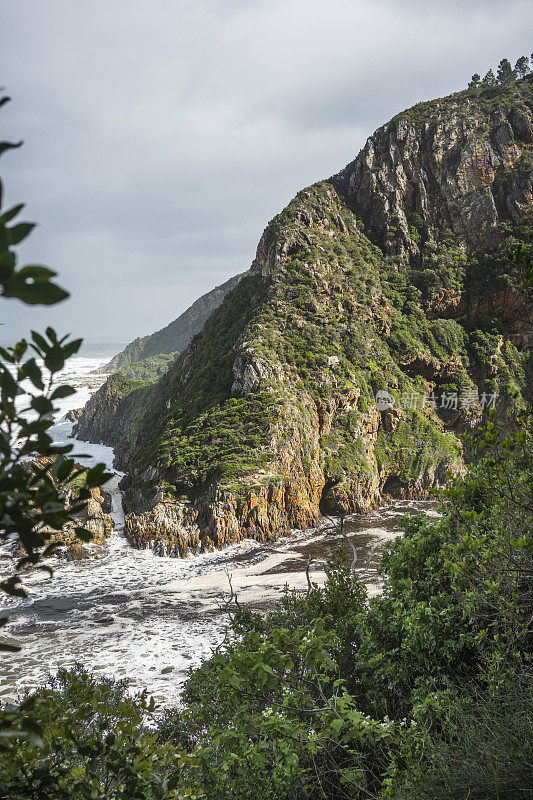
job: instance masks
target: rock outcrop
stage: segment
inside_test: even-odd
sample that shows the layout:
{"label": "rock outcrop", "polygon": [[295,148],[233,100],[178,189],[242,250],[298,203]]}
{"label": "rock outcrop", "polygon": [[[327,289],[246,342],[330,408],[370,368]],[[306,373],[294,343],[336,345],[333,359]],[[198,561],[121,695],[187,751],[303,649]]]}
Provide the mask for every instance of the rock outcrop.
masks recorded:
{"label": "rock outcrop", "polygon": [[486,248],[488,243],[497,243],[501,238],[501,222],[519,222],[532,201],[530,148],[533,144],[533,127],[530,110],[524,105],[523,86],[502,91],[498,88],[489,90],[482,96],[465,93],[439,101],[420,104],[396,117],[371,137],[358,157],[335,177],[334,181],[377,234],[386,252],[413,259],[421,258],[421,247],[412,218],[414,213],[421,219],[427,241],[438,247],[441,229],[446,225],[455,233],[459,244],[467,249]]}
{"label": "rock outcrop", "polygon": [[[516,409],[523,398],[531,399],[531,303],[523,288],[521,268],[510,256],[510,247],[531,247],[533,114],[532,81],[529,77],[511,86],[464,92],[408,110],[377,131],[352,163],[332,178],[305,189],[266,227],[250,270],[209,317],[202,330],[156,384],[149,386],[114,376],[92,398],[78,422],[79,436],[114,445],[118,464],[127,474],[123,482],[127,537],[135,545],[174,555],[225,546],[248,536],[263,542],[316,522],[321,514],[368,510],[386,496],[419,497],[465,468],[459,434],[475,428],[492,406],[505,425],[516,425]],[[376,404],[377,391],[391,397],[390,407]]]}
{"label": "rock outcrop", "polygon": [[80,417],[83,413],[83,408],[78,408],[76,409],[71,409],[67,411],[64,417],[66,421],[75,423]]}
{"label": "rock outcrop", "polygon": [[[64,526],[61,531],[54,531],[50,528],[44,529],[48,532],[47,544],[57,543],[61,546],[55,551],[57,557],[70,561],[104,556],[106,540],[111,534],[113,530],[113,522],[109,512],[111,508],[111,498],[104,486],[89,489],[91,496],[85,508],[73,515],[75,521]],[[64,498],[66,509],[70,508],[79,502],[79,488],[74,484],[67,484],[64,488]],[[54,462],[54,458],[38,457],[33,461],[41,468],[51,469],[49,473],[57,486],[57,481],[51,470]],[[93,538],[89,543],[85,543],[77,537],[75,528],[79,526],[91,532]],[[81,468],[81,464],[77,464],[76,468]]]}
{"label": "rock outcrop", "polygon": [[[58,542],[62,545],[57,554],[68,561],[99,557],[105,554],[106,539],[112,534],[113,524],[111,517],[105,510],[108,506],[105,494],[105,489],[93,488],[91,492],[91,497],[85,510],[76,515],[78,524],[91,532],[93,537],[90,543],[86,544],[76,537],[75,525],[66,525],[60,533],[53,533],[48,542]],[[67,496],[67,503],[71,500]]]}

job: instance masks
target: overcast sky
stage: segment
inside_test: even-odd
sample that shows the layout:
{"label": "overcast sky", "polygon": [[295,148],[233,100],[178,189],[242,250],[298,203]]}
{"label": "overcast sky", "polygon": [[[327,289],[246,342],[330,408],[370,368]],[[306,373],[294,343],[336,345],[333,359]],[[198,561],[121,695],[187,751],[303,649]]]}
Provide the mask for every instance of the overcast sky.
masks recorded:
{"label": "overcast sky", "polygon": [[2,301],[3,341],[51,323],[60,331],[77,333],[90,341],[124,342],[156,330],[176,317],[201,294],[249,266],[265,224],[303,187],[336,172],[353,158],[375,128],[414,103],[464,88],[473,72],[483,73],[505,56],[514,61],[531,50],[532,6],[527,1],[337,0],[0,0],[0,82],[14,99],[0,113],[1,138],[24,139],[24,148],[3,155],[0,166],[9,202],[27,202],[26,218],[40,224],[22,249],[23,260],[55,267],[72,298],[51,310],[28,309],[17,301]]}

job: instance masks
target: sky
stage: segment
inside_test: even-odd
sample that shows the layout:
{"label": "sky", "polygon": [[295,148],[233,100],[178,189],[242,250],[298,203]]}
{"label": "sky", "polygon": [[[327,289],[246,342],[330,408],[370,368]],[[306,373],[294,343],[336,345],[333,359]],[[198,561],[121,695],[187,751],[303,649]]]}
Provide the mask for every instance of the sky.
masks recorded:
{"label": "sky", "polygon": [[394,115],[417,102],[464,89],[474,71],[483,74],[505,56],[511,60],[530,53],[533,6],[524,0],[257,0],[0,0],[0,83],[13,100],[0,111],[0,139],[24,140],[24,146],[1,157],[0,169],[8,204],[27,202],[23,217],[39,225],[20,249],[20,263],[41,263],[58,270],[60,283],[72,293],[68,300],[53,308],[29,308],[14,300],[1,301],[2,342],[53,325],[61,334],[69,332],[90,342],[126,342],[161,328],[185,310],[200,295],[250,266],[263,228],[301,188],[337,172],[355,157],[369,135]]}

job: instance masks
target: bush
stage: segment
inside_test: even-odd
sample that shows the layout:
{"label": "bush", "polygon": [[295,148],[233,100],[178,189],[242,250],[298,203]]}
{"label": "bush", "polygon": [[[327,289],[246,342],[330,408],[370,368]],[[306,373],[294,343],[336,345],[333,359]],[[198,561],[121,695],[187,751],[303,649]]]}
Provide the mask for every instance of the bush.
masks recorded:
{"label": "bush", "polygon": [[398,800],[495,800],[530,800],[533,796],[532,782],[533,746],[533,684],[529,675],[505,682],[493,692],[480,692],[474,687],[472,694],[452,702],[445,712],[441,732],[434,736],[428,731],[426,757],[423,769],[419,769],[417,764],[412,764],[412,774],[407,776],[404,785],[392,794]]}
{"label": "bush", "polygon": [[0,757],[0,798],[7,800],[81,800],[85,798],[123,800],[170,800],[179,796],[173,789],[179,776],[179,757],[171,744],[156,743],[156,734],[145,725],[154,710],[145,693],[129,696],[125,682],[105,678],[97,679],[78,665],[69,671],[62,670],[34,695],[35,716],[43,730],[44,748],[27,744],[15,746],[9,753]]}

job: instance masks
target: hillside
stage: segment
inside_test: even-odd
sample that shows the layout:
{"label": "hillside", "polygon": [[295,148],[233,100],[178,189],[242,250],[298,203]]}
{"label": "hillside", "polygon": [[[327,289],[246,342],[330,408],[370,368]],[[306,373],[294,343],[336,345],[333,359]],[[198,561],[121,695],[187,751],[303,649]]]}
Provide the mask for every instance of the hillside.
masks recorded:
{"label": "hillside", "polygon": [[220,304],[228,292],[236,286],[242,276],[237,275],[199,298],[176,319],[160,330],[150,335],[137,338],[122,351],[113,357],[109,363],[100,368],[99,373],[120,372],[124,375],[134,378],[153,377],[162,374],[179,353],[185,349],[192,339],[202,328],[208,317]]}
{"label": "hillside", "polygon": [[[222,546],[245,537],[271,540],[293,528],[314,525],[322,512],[366,511],[385,496],[418,497],[464,469],[465,457],[458,435],[474,428],[492,405],[507,428],[513,427],[522,398],[531,398],[532,311],[521,284],[520,266],[509,259],[509,250],[531,232],[533,117],[532,81],[530,76],[511,86],[461,92],[402,112],[372,135],[357,158],[334,177],[305,189],[266,227],[249,273],[227,295],[183,353],[154,386],[113,375],[88,404],[78,423],[78,436],[114,445],[119,467],[125,471],[126,534],[136,546],[157,542],[158,551],[175,554]],[[375,403],[377,391],[388,391],[395,407]]]}

